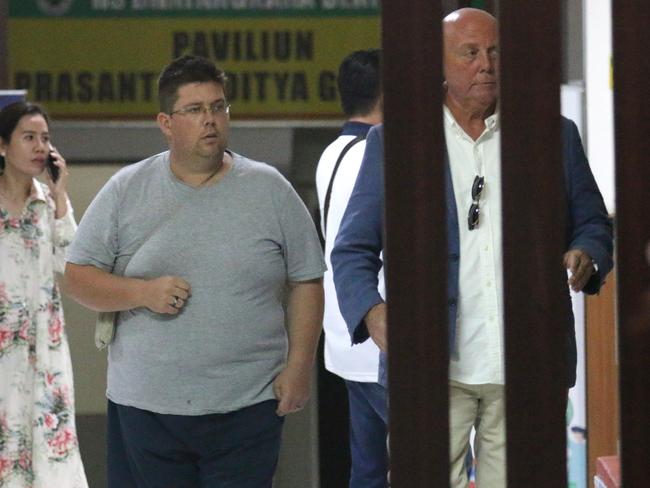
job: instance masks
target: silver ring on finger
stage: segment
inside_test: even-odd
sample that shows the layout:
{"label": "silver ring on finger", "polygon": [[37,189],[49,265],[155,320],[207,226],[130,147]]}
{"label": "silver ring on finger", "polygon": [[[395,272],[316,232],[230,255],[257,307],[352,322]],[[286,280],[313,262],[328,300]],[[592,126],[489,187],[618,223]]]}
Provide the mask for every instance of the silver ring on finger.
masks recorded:
{"label": "silver ring on finger", "polygon": [[177,306],[179,303],[179,298],[177,296],[173,296],[173,300],[171,304],[172,307],[177,308]]}

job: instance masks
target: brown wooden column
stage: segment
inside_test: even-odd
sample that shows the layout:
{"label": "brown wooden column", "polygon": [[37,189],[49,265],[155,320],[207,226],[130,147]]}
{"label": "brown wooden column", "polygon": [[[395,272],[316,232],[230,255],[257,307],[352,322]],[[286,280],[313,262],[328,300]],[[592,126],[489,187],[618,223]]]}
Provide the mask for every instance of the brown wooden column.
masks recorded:
{"label": "brown wooden column", "polygon": [[647,22],[650,17],[650,3],[645,1],[614,1],[612,5],[613,25],[616,179],[618,312],[619,338],[622,484],[627,488],[644,487],[648,485],[648,461],[650,454],[650,417],[648,413],[650,398],[650,259],[647,254],[650,241],[650,102],[648,95],[648,81],[650,77],[650,61],[645,53],[650,41],[650,33]]}
{"label": "brown wooden column", "polygon": [[447,257],[444,216],[444,178],[442,113],[441,34],[441,1],[411,0],[403,2],[389,0],[382,3],[383,54],[385,110],[386,247],[389,335],[390,429],[392,485],[397,488],[427,488],[448,486],[448,377],[446,275]]}
{"label": "brown wooden column", "polygon": [[618,271],[616,267],[609,275],[605,284],[598,295],[585,297],[587,387],[588,471],[588,482],[591,487],[596,471],[596,461],[598,457],[618,454],[619,426],[619,403],[617,343],[615,308],[616,275]]}
{"label": "brown wooden column", "polygon": [[561,154],[560,107],[560,1],[528,2],[501,0],[499,6],[501,33],[501,81],[502,167],[505,331],[507,402],[507,442],[508,486],[534,488],[562,487],[567,485],[565,412],[567,396],[567,305],[566,273],[562,265],[565,241],[565,195]]}

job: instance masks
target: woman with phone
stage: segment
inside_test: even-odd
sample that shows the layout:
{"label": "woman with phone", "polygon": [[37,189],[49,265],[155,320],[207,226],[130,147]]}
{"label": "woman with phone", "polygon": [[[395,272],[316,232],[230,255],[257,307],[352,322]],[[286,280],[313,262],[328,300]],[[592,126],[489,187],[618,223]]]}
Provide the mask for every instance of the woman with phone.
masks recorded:
{"label": "woman with phone", "polygon": [[[50,143],[48,115],[40,106],[26,102],[16,102],[0,110],[0,486],[8,488],[19,487],[34,487],[88,488],[79,451],[75,423],[73,377],[59,288],[55,275],[64,272],[64,253],[76,230],[76,224],[66,190],[68,176],[65,160]],[[46,171],[48,160],[57,169]],[[35,178],[41,175],[44,183]]]}

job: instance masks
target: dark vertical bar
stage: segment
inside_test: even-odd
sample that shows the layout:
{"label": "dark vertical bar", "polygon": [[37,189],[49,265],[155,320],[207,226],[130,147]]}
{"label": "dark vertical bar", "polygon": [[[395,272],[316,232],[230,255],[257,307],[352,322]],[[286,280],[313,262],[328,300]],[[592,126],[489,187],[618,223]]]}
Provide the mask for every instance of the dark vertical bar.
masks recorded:
{"label": "dark vertical bar", "polygon": [[502,0],[499,4],[501,31],[501,84],[504,286],[506,365],[507,460],[508,487],[542,488],[567,486],[565,411],[567,395],[567,324],[570,307],[565,271],[562,266],[565,238],[566,205],[561,155],[560,106],[560,1],[529,2]]}
{"label": "dark vertical bar", "polygon": [[650,402],[650,159],[650,104],[647,92],[650,75],[650,61],[644,52],[650,41],[650,32],[647,22],[650,17],[650,2],[613,2],[614,109],[616,161],[616,182],[618,309],[619,340],[622,485],[628,488],[647,486],[647,470],[650,457],[650,418],[647,413]]}
{"label": "dark vertical bar", "polygon": [[347,390],[343,379],[325,369],[324,364],[324,336],[322,336],[319,344],[317,356],[318,366],[317,376],[318,396],[318,409],[320,413],[318,417],[318,438],[320,486],[325,487],[345,487],[348,483],[350,476],[349,413]]}
{"label": "dark vertical bar", "polygon": [[442,9],[441,18],[455,10],[459,8],[464,7],[468,0],[442,0]]}
{"label": "dark vertical bar", "polygon": [[442,0],[443,16],[457,9],[469,7],[481,9],[485,10],[496,16],[498,0]]}
{"label": "dark vertical bar", "polygon": [[441,1],[410,0],[406,2],[384,1],[382,7],[386,167],[386,246],[389,342],[391,469],[392,486],[399,488],[427,488],[448,486],[448,375],[446,279],[446,248],[442,111],[441,32]]}
{"label": "dark vertical bar", "polygon": [[8,80],[8,4],[8,0],[0,0],[0,88],[5,89],[10,88]]}
{"label": "dark vertical bar", "polygon": [[485,5],[484,9],[489,12],[493,15],[497,16],[498,14],[499,1],[497,0],[485,0]]}
{"label": "dark vertical bar", "polygon": [[462,2],[468,4],[467,6],[482,9],[487,11],[494,15],[496,11],[495,5],[496,1],[494,0],[472,0],[468,2]]}

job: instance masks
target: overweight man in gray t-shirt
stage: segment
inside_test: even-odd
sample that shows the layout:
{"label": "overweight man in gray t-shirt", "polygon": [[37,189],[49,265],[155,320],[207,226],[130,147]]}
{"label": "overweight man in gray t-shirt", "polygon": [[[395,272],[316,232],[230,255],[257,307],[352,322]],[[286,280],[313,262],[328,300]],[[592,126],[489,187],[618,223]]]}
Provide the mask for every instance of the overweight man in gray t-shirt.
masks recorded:
{"label": "overweight man in gray t-shirt", "polygon": [[108,388],[108,487],[209,487],[270,488],[278,454],[283,415],[302,409],[308,399],[312,366],[322,319],[322,275],[325,268],[318,238],[309,214],[290,184],[275,169],[228,151],[229,108],[224,91],[225,74],[204,58],[184,55],[163,69],[158,84],[161,111],[156,119],[169,144],[169,150],[121,170],[105,185],[85,213],[67,259],[66,288],[75,300],[96,311],[117,311],[115,340],[109,345]]}

